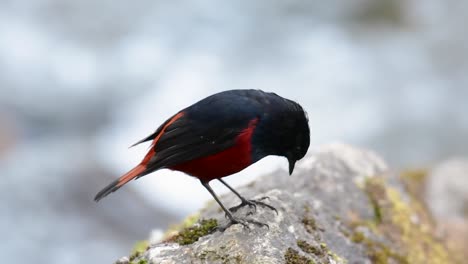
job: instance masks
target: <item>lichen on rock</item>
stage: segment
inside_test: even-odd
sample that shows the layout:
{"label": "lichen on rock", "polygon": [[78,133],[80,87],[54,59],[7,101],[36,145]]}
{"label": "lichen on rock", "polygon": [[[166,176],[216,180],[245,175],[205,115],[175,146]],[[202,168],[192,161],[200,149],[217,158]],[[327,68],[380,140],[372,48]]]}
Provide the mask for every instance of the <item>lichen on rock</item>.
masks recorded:
{"label": "lichen on rock", "polygon": [[[353,233],[349,236],[353,242],[361,244],[365,246],[367,254],[373,263],[381,264],[393,262],[401,264],[414,263],[432,263],[436,264],[451,263],[455,263],[456,260],[443,243],[434,234],[435,226],[433,226],[433,221],[423,206],[409,194],[409,201],[404,200],[401,193],[395,188],[388,185],[383,177],[372,177],[367,179],[364,188],[374,212],[374,224],[365,221],[352,223],[352,227]],[[358,227],[367,227],[368,235],[357,230]]]}

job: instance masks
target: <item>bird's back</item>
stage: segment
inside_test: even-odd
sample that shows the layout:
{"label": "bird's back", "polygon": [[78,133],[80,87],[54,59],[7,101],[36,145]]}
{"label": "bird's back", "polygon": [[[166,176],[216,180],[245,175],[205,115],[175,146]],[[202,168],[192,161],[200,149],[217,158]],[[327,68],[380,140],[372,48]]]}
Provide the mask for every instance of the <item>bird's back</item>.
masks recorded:
{"label": "bird's back", "polygon": [[237,172],[247,167],[256,161],[252,156],[252,137],[256,127],[259,123],[272,100],[276,100],[280,97],[275,94],[267,93],[257,90],[231,90],[210,96],[183,110],[181,112],[185,113],[187,119],[190,120],[190,126],[194,135],[199,138],[202,137],[208,141],[210,146],[224,146],[206,155],[200,155],[193,159],[185,161],[170,167],[172,169],[181,171],[205,181],[223,177]]}

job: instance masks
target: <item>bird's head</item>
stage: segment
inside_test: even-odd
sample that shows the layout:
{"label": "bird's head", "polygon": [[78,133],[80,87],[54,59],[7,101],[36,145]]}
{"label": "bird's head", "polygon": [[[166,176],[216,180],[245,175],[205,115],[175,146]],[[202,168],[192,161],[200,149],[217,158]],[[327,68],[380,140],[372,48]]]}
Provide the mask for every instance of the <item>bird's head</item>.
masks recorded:
{"label": "bird's head", "polygon": [[280,108],[277,108],[266,116],[264,122],[260,122],[260,127],[256,136],[258,145],[262,147],[258,150],[258,159],[269,155],[274,155],[286,157],[289,163],[289,173],[292,174],[296,162],[304,157],[308,150],[310,142],[310,133],[307,114],[300,105],[293,101],[282,99],[283,100]]}
{"label": "bird's head", "polygon": [[285,135],[283,143],[283,155],[288,159],[289,165],[289,174],[292,175],[296,161],[302,159],[306,154],[308,150],[310,142],[310,132],[309,128],[307,115],[305,111],[298,105],[298,110],[291,115],[291,119],[287,123],[287,127],[285,131]]}

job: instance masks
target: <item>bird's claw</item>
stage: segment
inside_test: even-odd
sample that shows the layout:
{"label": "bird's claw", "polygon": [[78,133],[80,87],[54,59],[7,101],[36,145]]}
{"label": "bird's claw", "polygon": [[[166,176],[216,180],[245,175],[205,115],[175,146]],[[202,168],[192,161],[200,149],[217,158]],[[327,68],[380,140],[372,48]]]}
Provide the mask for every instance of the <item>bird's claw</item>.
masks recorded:
{"label": "bird's claw", "polygon": [[270,198],[266,196],[256,200],[242,200],[241,204],[238,205],[233,207],[229,208],[229,212],[230,211],[234,213],[244,206],[249,206],[250,208],[254,208],[254,212],[256,212],[257,206],[257,205],[265,207],[270,209],[276,212],[277,215],[278,213],[278,212],[276,208],[270,205],[260,201]]}
{"label": "bird's claw", "polygon": [[222,227],[218,227],[218,231],[223,232],[228,228],[233,225],[236,224],[241,224],[243,227],[244,228],[248,230],[252,230],[251,229],[248,224],[252,224],[257,226],[260,227],[266,227],[268,230],[270,225],[260,222],[250,219],[243,219],[232,217],[227,225],[226,225]]}

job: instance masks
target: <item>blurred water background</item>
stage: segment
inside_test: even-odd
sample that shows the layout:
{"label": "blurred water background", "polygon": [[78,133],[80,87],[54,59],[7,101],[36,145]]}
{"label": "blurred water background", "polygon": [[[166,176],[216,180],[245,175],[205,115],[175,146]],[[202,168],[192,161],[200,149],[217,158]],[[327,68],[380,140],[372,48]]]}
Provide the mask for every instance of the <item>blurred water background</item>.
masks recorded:
{"label": "blurred water background", "polygon": [[[335,140],[371,148],[383,155],[395,168],[428,166],[446,157],[468,155],[468,37],[466,33],[468,2],[452,0],[381,0],[280,1],[272,0],[218,2],[205,0],[181,1],[1,0],[0,5],[0,224],[0,258],[3,263],[108,263],[129,252],[135,241],[146,238],[152,228],[164,228],[199,208],[211,196],[193,179],[175,172],[162,171],[134,182],[97,204],[92,201],[96,192],[141,160],[148,146],[127,149],[129,145],[150,133],[174,112],[206,96],[222,90],[251,88],[272,91],[301,102],[310,115],[312,149]],[[284,160],[272,157],[227,180],[237,185],[250,181],[257,175],[287,165]],[[215,185],[217,192],[226,192],[219,185]]]}

